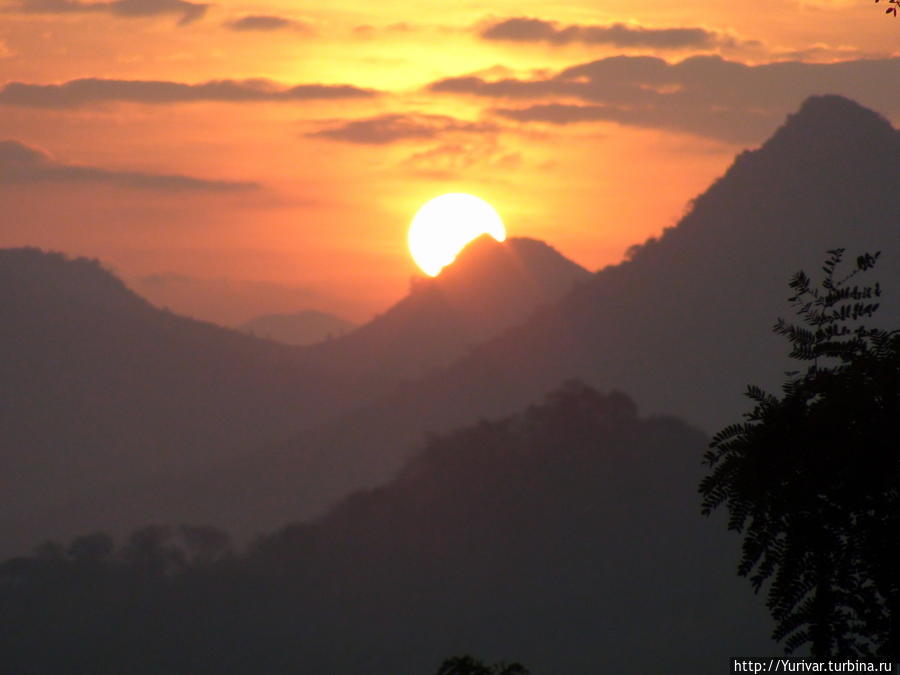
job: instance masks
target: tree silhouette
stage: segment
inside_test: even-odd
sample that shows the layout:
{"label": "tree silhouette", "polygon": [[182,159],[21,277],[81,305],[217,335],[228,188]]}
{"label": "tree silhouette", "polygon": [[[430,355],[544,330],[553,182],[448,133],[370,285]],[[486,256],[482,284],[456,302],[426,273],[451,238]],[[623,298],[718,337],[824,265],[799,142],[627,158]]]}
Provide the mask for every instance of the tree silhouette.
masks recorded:
{"label": "tree silhouette", "polygon": [[507,663],[503,662],[487,665],[480,660],[476,659],[469,655],[447,658],[438,670],[437,675],[530,675],[528,669],[518,663]]}
{"label": "tree silhouette", "polygon": [[68,556],[75,561],[91,564],[106,562],[111,558],[114,551],[115,545],[111,535],[101,532],[77,536],[71,543],[68,549]]}
{"label": "tree silhouette", "polygon": [[767,605],[776,624],[773,636],[790,652],[807,645],[815,656],[883,656],[900,654],[900,491],[900,448],[897,441],[897,423],[900,418],[900,333],[868,327],[862,323],[877,311],[881,287],[853,285],[854,276],[874,266],[879,254],[859,256],[854,270],[843,278],[836,278],[845,251],[830,250],[819,288],[801,271],[790,282],[800,326],[779,319],[773,330],[791,342],[791,358],[807,363],[805,372],[790,372],[780,398],[751,385],[746,393],[755,403],[745,422],[726,427],[713,438],[704,461],[713,470],[700,484],[704,515],[724,504],[729,514],[728,528],[744,534],[738,574],[749,577],[756,592],[768,581]]}
{"label": "tree silhouette", "polygon": [[[888,6],[885,11],[888,14],[893,14],[896,18],[897,14],[897,11],[900,6],[900,0],[887,0]],[[880,0],[875,0],[876,3],[880,2]]]}

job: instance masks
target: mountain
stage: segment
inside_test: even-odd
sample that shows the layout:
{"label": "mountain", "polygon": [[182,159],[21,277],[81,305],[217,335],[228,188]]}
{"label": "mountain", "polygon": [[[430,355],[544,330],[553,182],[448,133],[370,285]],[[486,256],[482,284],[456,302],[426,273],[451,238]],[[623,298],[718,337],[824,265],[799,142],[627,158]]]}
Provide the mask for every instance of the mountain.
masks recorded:
{"label": "mountain", "polygon": [[[168,487],[204,519],[250,532],[284,521],[285,514],[313,514],[356,488],[378,485],[395,473],[426,431],[441,432],[483,417],[511,413],[570,377],[578,377],[602,390],[627,390],[649,413],[673,413],[710,433],[739,420],[749,406],[743,394],[749,383],[777,391],[790,364],[786,341],[770,332],[777,317],[792,317],[787,281],[801,267],[816,276],[828,249],[847,246],[851,255],[881,249],[883,259],[871,274],[885,289],[877,321],[892,328],[900,325],[900,233],[900,133],[879,115],[837,95],[809,98],[761,148],[739,154],[725,174],[693,202],[686,215],[659,238],[634,248],[627,260],[599,271],[555,304],[538,309],[529,319],[476,347],[451,366],[400,387],[394,394],[301,434],[277,448],[209,469],[222,492],[200,491],[201,475]],[[254,495],[254,512],[228,508],[228,494]]]}
{"label": "mountain", "polygon": [[[70,499],[93,500],[98,492],[151,475],[163,476],[193,470],[257,447],[289,438],[305,426],[320,422],[369,398],[383,383],[323,371],[300,351],[156,309],[135,294],[97,262],[27,249],[0,250],[0,376],[5,392],[0,410],[0,540],[4,549],[16,545],[33,545],[35,537],[66,531],[62,523],[83,527],[76,512],[66,506]],[[35,520],[38,511],[56,509],[55,518]],[[129,501],[127,490],[118,499]]]}
{"label": "mountain", "polygon": [[88,673],[319,673],[432,674],[445,656],[463,653],[524,661],[535,673],[635,675],[660,670],[677,675],[715,672],[734,655],[775,653],[761,597],[734,574],[738,541],[719,518],[700,518],[696,490],[705,435],[672,417],[640,417],[634,403],[621,392],[604,395],[573,381],[522,412],[432,438],[388,485],[352,495],[320,518],[263,536],[246,553],[227,556],[222,535],[195,527],[183,548],[161,528],[142,529],[115,555],[99,534],[81,538],[68,547],[44,547],[42,556],[15,560],[0,566],[0,603],[14,623],[0,633],[0,644],[8,669],[32,673],[70,673],[73,662]]}
{"label": "mountain", "polygon": [[569,377],[581,377],[601,388],[627,390],[648,411],[675,414],[709,432],[738,419],[746,407],[743,392],[750,382],[777,389],[789,364],[785,341],[770,331],[777,317],[791,317],[789,280],[799,268],[816,276],[829,249],[847,247],[849,259],[864,251],[882,250],[882,261],[871,274],[886,289],[876,321],[895,327],[900,325],[900,134],[883,117],[839,96],[821,96],[808,99],[762,147],[739,154],[724,175],[694,201],[682,220],[658,237],[632,249],[627,260],[605,268],[563,298],[502,335],[479,346],[452,367],[409,388],[409,394],[384,402],[384,410],[407,408],[409,417],[440,431],[478,416],[514,410]]}
{"label": "mountain", "polygon": [[307,310],[288,314],[269,314],[257,317],[239,325],[237,329],[242,332],[259,337],[290,345],[302,346],[313,344],[344,335],[354,329],[356,325],[349,321],[328,313],[312,310]]}
{"label": "mountain", "polygon": [[313,346],[311,352],[319,363],[336,364],[356,371],[411,378],[458,359],[471,347],[522,321],[538,308],[557,301],[579,283],[591,277],[588,271],[569,260],[540,240],[513,237],[499,243],[486,234],[468,245],[438,277],[416,279],[408,295],[385,312],[359,328],[341,337]]}
{"label": "mountain", "polygon": [[[27,249],[0,250],[0,321],[11,329],[0,334],[0,376],[13,395],[0,412],[0,459],[7,470],[0,479],[0,534],[9,550],[34,543],[34,537],[69,534],[94,522],[116,530],[151,519],[188,515],[199,501],[216,504],[227,484],[213,485],[204,477],[185,494],[177,493],[182,480],[259,453],[393,390],[398,381],[462,354],[468,344],[495,334],[539,305],[560,297],[588,273],[538,241],[519,239],[503,243],[476,241],[438,279],[422,281],[408,297],[358,330],[311,347],[290,347],[153,308],[97,262]],[[307,314],[286,319],[270,317],[253,325],[266,327],[329,322],[325,315]]]}

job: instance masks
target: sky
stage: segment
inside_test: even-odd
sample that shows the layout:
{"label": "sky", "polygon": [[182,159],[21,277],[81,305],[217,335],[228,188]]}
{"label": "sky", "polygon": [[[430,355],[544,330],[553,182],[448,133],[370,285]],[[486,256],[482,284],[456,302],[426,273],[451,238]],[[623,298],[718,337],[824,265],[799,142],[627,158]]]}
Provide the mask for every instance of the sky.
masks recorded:
{"label": "sky", "polygon": [[183,313],[232,325],[262,313],[320,309],[362,322],[399,299],[419,272],[406,249],[406,231],[416,210],[430,198],[448,192],[471,192],[494,204],[511,235],[540,238],[591,270],[620,261],[628,249],[676,223],[692,199],[727,169],[735,153],[761,144],[809,94],[842,93],[900,123],[900,23],[871,0],[639,3],[609,0],[462,2],[260,1],[203,3],[186,0],[0,0],[0,246],[32,246],[99,258],[143,296]]}

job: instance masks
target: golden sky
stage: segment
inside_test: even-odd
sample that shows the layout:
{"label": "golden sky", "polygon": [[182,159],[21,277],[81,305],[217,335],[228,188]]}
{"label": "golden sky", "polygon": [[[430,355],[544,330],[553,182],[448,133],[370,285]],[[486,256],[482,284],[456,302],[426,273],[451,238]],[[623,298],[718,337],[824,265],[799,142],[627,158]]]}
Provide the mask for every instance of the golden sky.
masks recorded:
{"label": "golden sky", "polygon": [[736,152],[761,143],[809,94],[842,93],[900,121],[900,24],[871,0],[641,3],[619,1],[515,2],[226,2],[207,4],[185,0],[1,0],[0,19],[0,246],[34,245],[103,259],[140,292],[175,309],[227,323],[264,312],[317,308],[362,321],[401,297],[416,270],[406,251],[405,232],[416,209],[432,196],[451,191],[471,192],[491,202],[504,218],[510,235],[541,238],[591,270],[620,260],[627,249],[675,223],[689,201],[725,170]]}

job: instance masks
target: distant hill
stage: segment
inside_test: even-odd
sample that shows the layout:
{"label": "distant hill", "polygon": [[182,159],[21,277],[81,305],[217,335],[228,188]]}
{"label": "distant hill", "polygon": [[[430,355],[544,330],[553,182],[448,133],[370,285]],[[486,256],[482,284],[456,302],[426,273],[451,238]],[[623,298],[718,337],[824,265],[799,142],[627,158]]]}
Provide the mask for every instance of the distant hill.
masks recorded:
{"label": "distant hill", "polygon": [[[185,494],[179,492],[181,476],[202,476],[207,469],[247,458],[394,390],[396,383],[461,355],[470,344],[496,334],[540,305],[557,299],[588,273],[538,241],[519,239],[502,244],[475,241],[439,279],[422,281],[408,297],[358,330],[314,346],[292,347],[159,310],[138,296],[97,262],[29,249],[0,250],[0,322],[9,329],[0,334],[0,375],[12,395],[0,411],[0,459],[7,469],[0,479],[0,553],[33,544],[38,537],[64,535],[93,522],[118,529],[155,517],[166,518],[192,513],[198,502],[215,504],[226,487],[202,479]],[[321,329],[336,322],[324,315],[307,313],[297,317],[268,317],[255,322],[256,330],[296,330],[299,323]],[[238,508],[253,517],[256,501],[269,498],[260,493]]]}
{"label": "distant hill", "polygon": [[[883,257],[872,275],[885,289],[878,321],[893,328],[900,325],[900,133],[880,116],[840,96],[811,97],[761,148],[739,154],[727,172],[693,202],[687,214],[659,238],[634,248],[628,260],[598,272],[555,304],[536,311],[529,319],[479,346],[450,367],[403,386],[396,393],[320,427],[307,430],[279,448],[209,470],[228,491],[200,498],[199,476],[172,490],[192,495],[191,506],[205,519],[220,518],[249,532],[291,514],[313,514],[352,489],[379,484],[395,472],[425,431],[444,431],[484,416],[507,414],[571,377],[579,377],[603,390],[618,389],[632,392],[637,403],[652,413],[671,412],[712,433],[725,424],[739,421],[748,404],[742,393],[751,382],[776,391],[790,366],[785,342],[770,331],[777,317],[790,316],[788,279],[800,268],[816,274],[828,248],[849,247],[849,255],[881,249]],[[255,512],[233,512],[224,519],[225,494],[257,495]]]}
{"label": "distant hill", "polygon": [[554,303],[590,276],[589,272],[541,241],[514,237],[500,243],[486,234],[468,245],[438,277],[416,279],[409,294],[376,318],[345,336],[313,346],[312,353],[319,362],[340,364],[353,370],[411,377],[421,375],[440,365],[446,365],[463,356],[473,346],[524,320],[536,309]]}
{"label": "distant hill", "polygon": [[[717,672],[734,655],[776,653],[762,601],[734,571],[738,541],[718,520],[700,517],[696,488],[705,436],[675,418],[638,416],[634,403],[622,393],[603,395],[573,381],[550,394],[545,401],[511,417],[489,421],[433,438],[388,485],[350,496],[315,522],[293,525],[261,539],[245,554],[216,565],[193,549],[176,556],[163,530],[143,531],[140,547],[124,547],[117,562],[97,536],[70,548],[73,562],[49,555],[0,565],[0,602],[15,619],[14,630],[0,631],[5,663],[17,672],[69,673],[73,662],[92,673],[148,672],[233,673],[432,674],[444,657],[465,652],[523,661],[537,674],[593,675],[600,672],[627,675],[662,671],[676,675]],[[223,538],[206,531],[205,543],[218,546]],[[182,560],[198,561],[184,571]]]}
{"label": "distant hill", "polygon": [[294,313],[284,314],[270,314],[257,317],[242,324],[237,327],[241,332],[289,345],[301,346],[313,344],[344,335],[355,328],[356,324],[331,314],[314,310],[305,310]]}
{"label": "distant hill", "polygon": [[[284,440],[313,422],[317,423],[384,390],[385,384],[323,371],[300,351],[206,323],[180,317],[152,307],[96,262],[31,249],[0,249],[0,376],[4,391],[0,414],[0,549],[32,544],[35,538],[69,531],[64,524],[81,527],[79,512],[65,506],[72,498],[92,503],[98,492],[154,475],[170,475],[192,470],[262,445]],[[133,501],[127,490],[101,507],[111,519],[117,518],[116,503]],[[136,506],[152,512],[152,497]],[[54,511],[53,517],[38,517],[38,511]]]}

